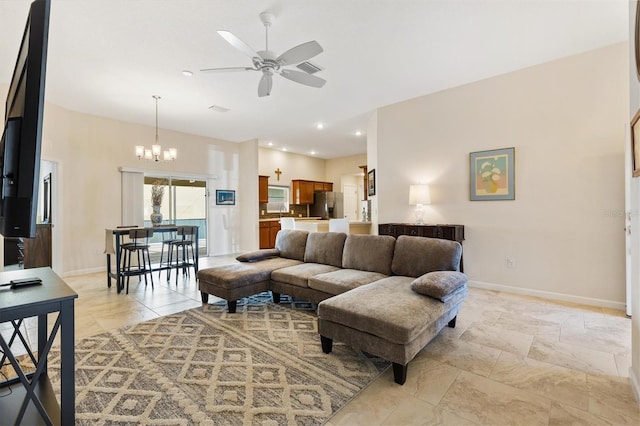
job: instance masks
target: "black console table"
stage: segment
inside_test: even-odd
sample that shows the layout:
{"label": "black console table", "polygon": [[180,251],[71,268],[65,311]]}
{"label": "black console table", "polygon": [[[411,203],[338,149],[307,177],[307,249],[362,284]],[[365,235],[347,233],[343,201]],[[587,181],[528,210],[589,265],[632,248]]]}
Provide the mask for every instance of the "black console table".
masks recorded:
{"label": "black console table", "polygon": [[[423,225],[400,223],[391,223],[387,224],[379,224],[379,235],[389,235],[396,238],[402,235],[426,237],[443,239],[455,241],[461,244],[464,240],[464,225],[439,224],[435,225],[431,225],[427,224]],[[463,259],[461,255],[460,264],[460,271],[463,272]]]}
{"label": "black console table", "polygon": [[[74,302],[78,295],[49,268],[34,268],[34,269],[0,272],[0,284],[5,284],[12,280],[36,277],[42,279],[42,284],[11,289],[7,286],[0,287],[0,323],[9,322],[14,326],[12,336],[7,340],[0,334],[0,348],[4,353],[2,360],[8,359],[16,372],[17,377],[0,382],[0,393],[4,390],[4,386],[11,385],[11,392],[0,399],[0,423],[33,425],[38,424],[55,425],[73,425],[75,421],[74,324]],[[61,361],[60,380],[60,405],[47,375],[47,357],[56,336],[60,329],[60,357]],[[35,366],[35,373],[24,374],[11,349],[11,344],[17,339],[23,343]],[[23,320],[30,317],[38,317],[37,344],[37,354],[29,348],[20,329]],[[47,325],[47,315],[58,312],[57,318],[49,335]]]}

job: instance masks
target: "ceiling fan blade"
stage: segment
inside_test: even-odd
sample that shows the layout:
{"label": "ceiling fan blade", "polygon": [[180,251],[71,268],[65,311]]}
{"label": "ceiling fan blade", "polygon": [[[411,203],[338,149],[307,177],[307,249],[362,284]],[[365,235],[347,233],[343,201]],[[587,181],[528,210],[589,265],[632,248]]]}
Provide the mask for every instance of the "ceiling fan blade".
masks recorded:
{"label": "ceiling fan blade", "polygon": [[250,47],[240,39],[232,33],[228,31],[224,30],[218,30],[217,33],[222,37],[230,44],[234,47],[242,52],[246,55],[253,59],[254,58],[260,58],[260,56]]}
{"label": "ceiling fan blade", "polygon": [[260,97],[269,96],[271,92],[272,84],[272,72],[264,71],[258,87],[258,96]]}
{"label": "ceiling fan blade", "polygon": [[278,57],[276,61],[282,66],[290,64],[296,64],[307,60],[323,52],[323,48],[315,41],[310,41],[294,47],[288,50]]}
{"label": "ceiling fan blade", "polygon": [[283,69],[285,70],[281,70],[280,75],[292,81],[305,85],[318,88],[322,88],[327,81],[317,76],[310,75],[306,73],[301,71],[289,70]]}
{"label": "ceiling fan blade", "polygon": [[251,70],[256,71],[256,69],[249,67],[225,67],[221,68],[216,68],[202,69],[199,71],[208,73],[223,72],[231,72],[244,71]]}

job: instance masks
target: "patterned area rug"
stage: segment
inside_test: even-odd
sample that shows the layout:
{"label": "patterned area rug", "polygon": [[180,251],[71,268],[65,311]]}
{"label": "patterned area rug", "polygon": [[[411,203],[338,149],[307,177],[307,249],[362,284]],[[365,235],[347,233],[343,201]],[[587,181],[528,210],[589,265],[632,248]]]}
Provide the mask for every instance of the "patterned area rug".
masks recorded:
{"label": "patterned area rug", "polygon": [[[237,313],[228,315],[225,303],[209,305],[77,341],[76,349],[76,424],[92,425],[122,423],[188,425],[247,425],[322,424],[388,367],[389,363],[356,351],[335,341],[332,354],[325,355],[321,349],[314,306],[308,303],[283,299],[283,303],[277,305],[271,302],[268,294],[264,293],[239,302]],[[49,375],[57,388],[59,352],[50,354]]]}

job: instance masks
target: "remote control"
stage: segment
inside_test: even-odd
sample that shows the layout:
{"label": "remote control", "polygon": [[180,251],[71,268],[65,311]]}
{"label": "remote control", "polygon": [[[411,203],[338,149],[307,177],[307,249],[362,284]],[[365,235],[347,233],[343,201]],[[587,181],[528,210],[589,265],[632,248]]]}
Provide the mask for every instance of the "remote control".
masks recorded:
{"label": "remote control", "polygon": [[10,281],[12,289],[25,286],[36,285],[42,284],[42,280],[39,278],[36,277],[32,278],[28,278],[12,280]]}

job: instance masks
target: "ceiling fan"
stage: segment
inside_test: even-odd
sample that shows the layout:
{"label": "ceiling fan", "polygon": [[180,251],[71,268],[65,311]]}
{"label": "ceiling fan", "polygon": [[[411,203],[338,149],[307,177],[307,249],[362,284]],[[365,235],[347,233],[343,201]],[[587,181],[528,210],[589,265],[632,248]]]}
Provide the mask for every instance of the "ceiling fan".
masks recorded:
{"label": "ceiling fan", "polygon": [[324,51],[317,41],[310,41],[296,46],[279,55],[269,50],[268,37],[268,31],[274,19],[274,15],[266,12],[260,14],[260,19],[265,26],[266,42],[266,47],[264,51],[255,51],[230,31],[218,30],[218,34],[234,47],[251,58],[254,67],[231,67],[202,69],[201,72],[223,72],[246,71],[261,71],[262,75],[258,87],[258,97],[270,96],[272,86],[272,74],[278,74],[287,79],[305,85],[318,88],[322,88],[327,81],[319,77],[300,71],[282,68],[288,65],[294,65],[306,61]]}

